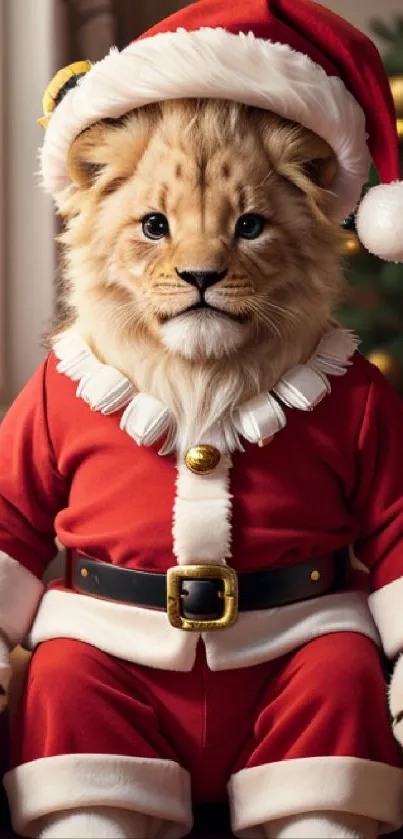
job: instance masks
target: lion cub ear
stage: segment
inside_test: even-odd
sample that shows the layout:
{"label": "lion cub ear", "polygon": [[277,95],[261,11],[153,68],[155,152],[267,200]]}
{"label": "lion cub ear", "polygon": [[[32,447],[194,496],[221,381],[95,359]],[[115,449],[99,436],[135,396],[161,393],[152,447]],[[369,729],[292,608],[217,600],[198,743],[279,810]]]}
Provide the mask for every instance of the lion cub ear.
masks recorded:
{"label": "lion cub ear", "polygon": [[147,106],[121,118],[104,120],[95,124],[81,133],[73,142],[69,150],[68,159],[68,170],[71,181],[83,190],[87,190],[96,184],[103,196],[111,193],[128,178],[133,174],[150,140],[159,117],[158,107]]}
{"label": "lion cub ear", "polygon": [[302,160],[302,171],[311,182],[322,189],[331,190],[336,178],[338,171],[338,162],[335,154],[325,141],[315,138],[320,141],[315,152],[318,156],[312,157],[312,147],[307,159]]}
{"label": "lion cub ear", "polygon": [[338,171],[338,162],[335,154],[327,142],[312,132],[299,126],[283,138],[284,143],[280,157],[276,162],[278,172],[293,182],[305,192],[310,190],[312,185],[324,190],[331,190]]}
{"label": "lion cub ear", "polygon": [[73,142],[69,150],[67,163],[69,175],[73,183],[84,189],[90,188],[93,184],[96,178],[108,163],[110,156],[110,152],[108,147],[107,138],[111,131],[111,127],[106,123],[102,122],[94,125],[82,132]]}
{"label": "lion cub ear", "polygon": [[335,154],[326,141],[314,134],[306,134],[299,145],[294,163],[311,183],[323,190],[331,190],[336,178],[338,171],[338,162]]}
{"label": "lion cub ear", "polygon": [[305,193],[310,203],[323,207],[329,203],[330,194],[338,172],[338,164],[336,156],[329,144],[323,139],[314,133],[300,125],[283,120],[267,126],[265,133],[265,146],[275,170]]}

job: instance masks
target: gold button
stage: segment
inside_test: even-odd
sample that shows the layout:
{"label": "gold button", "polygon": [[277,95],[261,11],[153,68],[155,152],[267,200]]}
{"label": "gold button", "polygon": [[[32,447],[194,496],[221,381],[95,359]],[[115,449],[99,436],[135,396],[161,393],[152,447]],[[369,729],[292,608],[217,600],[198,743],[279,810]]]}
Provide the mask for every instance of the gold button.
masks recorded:
{"label": "gold button", "polygon": [[88,575],[88,570],[86,568],[82,568],[80,571],[80,575],[83,577],[87,577]]}
{"label": "gold button", "polygon": [[185,457],[185,462],[187,467],[193,474],[204,475],[211,473],[219,464],[221,457],[220,452],[213,445],[198,445],[189,449]]}
{"label": "gold button", "polygon": [[313,570],[311,573],[310,577],[311,581],[316,582],[318,582],[320,579],[321,575],[319,571],[317,570]]}

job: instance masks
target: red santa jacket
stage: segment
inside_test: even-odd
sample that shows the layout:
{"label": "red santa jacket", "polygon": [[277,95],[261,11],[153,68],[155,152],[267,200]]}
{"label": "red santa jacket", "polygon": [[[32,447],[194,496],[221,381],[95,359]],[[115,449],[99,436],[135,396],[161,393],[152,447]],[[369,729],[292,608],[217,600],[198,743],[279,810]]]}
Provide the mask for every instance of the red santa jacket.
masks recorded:
{"label": "red santa jacket", "polygon": [[[42,598],[40,579],[56,552],[55,536],[67,547],[126,568],[165,571],[177,561],[173,548],[172,521],[176,495],[177,467],[175,455],[159,456],[158,445],[139,446],[120,427],[122,410],[107,416],[92,410],[76,394],[76,384],[57,369],[57,361],[52,353],[21,393],[0,426],[0,601],[4,611],[3,631],[16,642],[35,616],[30,638],[33,645],[47,638],[66,636],[86,640],[117,656],[170,669],[191,669],[199,636],[170,627],[165,613],[102,601],[71,592],[65,584],[50,588]],[[232,498],[230,566],[242,572],[298,563],[316,556],[330,555],[343,546],[354,545],[356,554],[369,573],[362,572],[348,591],[289,606],[240,615],[234,628],[204,635],[208,659],[212,669],[244,666],[277,656],[324,632],[355,629],[375,638],[376,631],[367,607],[367,590],[376,624],[387,654],[394,655],[403,647],[403,616],[399,605],[403,586],[403,404],[378,371],[357,354],[345,376],[332,379],[332,392],[311,412],[287,410],[287,424],[264,449],[247,443],[245,453],[233,453],[227,500],[216,498],[217,507]],[[214,540],[211,526],[215,501],[213,496],[198,501],[199,529],[195,543],[203,561],[203,540]]]}

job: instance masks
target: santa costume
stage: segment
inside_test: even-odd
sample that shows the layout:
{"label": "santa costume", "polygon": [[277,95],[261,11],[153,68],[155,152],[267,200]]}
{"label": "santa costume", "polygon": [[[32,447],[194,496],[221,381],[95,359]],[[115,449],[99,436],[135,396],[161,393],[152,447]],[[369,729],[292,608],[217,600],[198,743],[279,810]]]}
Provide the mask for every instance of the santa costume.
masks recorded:
{"label": "santa costume", "polygon": [[[403,823],[403,773],[390,722],[379,648],[393,661],[403,650],[403,406],[379,372],[358,354],[355,337],[340,329],[330,330],[307,363],[286,371],[271,393],[262,393],[186,451],[163,449],[173,425],[167,408],[114,369],[100,362],[74,327],[59,335],[49,356],[14,403],[0,429],[0,681],[7,688],[9,648],[24,639],[34,653],[14,735],[11,767],[5,779],[15,829],[23,835],[49,837],[181,837],[191,829],[193,802],[219,801],[229,795],[234,833],[253,837],[373,837]],[[79,65],[60,76],[45,98],[46,135],[42,153],[43,182],[61,208],[70,190],[66,155],[79,132],[105,117],[118,117],[149,102],[188,97],[228,98],[278,113],[316,132],[332,146],[340,165],[335,186],[339,221],[356,209],[373,158],[382,183],[366,195],[357,212],[357,230],[366,248],[389,260],[403,259],[403,197],[392,95],[378,54],[370,40],[338,17],[307,0],[202,0],[169,18],[132,44],[95,65]],[[45,589],[40,579],[55,554],[56,536],[68,551],[65,579]],[[403,684],[398,662],[392,704],[400,733],[399,678]]]}

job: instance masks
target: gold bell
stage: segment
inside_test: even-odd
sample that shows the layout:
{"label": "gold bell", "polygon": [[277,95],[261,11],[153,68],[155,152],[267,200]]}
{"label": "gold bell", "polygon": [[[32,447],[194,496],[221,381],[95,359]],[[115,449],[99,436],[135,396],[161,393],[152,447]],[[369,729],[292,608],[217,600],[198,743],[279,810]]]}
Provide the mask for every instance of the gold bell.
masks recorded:
{"label": "gold bell", "polygon": [[186,454],[185,459],[186,466],[192,473],[200,475],[206,475],[212,472],[220,462],[221,456],[220,452],[214,446],[205,444],[207,445],[198,445],[190,448]]}
{"label": "gold bell", "polygon": [[36,121],[44,128],[47,128],[51,117],[55,109],[58,97],[71,82],[72,79],[79,79],[88,72],[92,66],[91,61],[78,61],[63,68],[55,74],[45,91],[43,98],[43,116]]}

